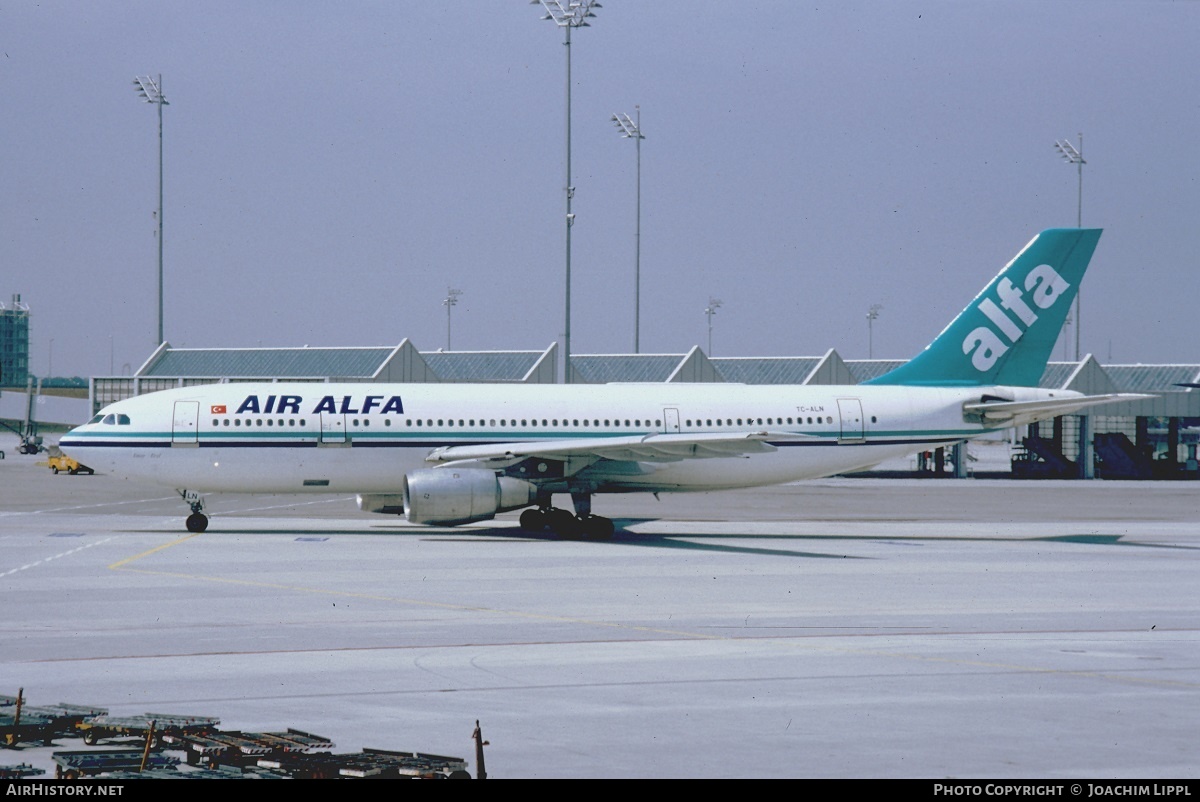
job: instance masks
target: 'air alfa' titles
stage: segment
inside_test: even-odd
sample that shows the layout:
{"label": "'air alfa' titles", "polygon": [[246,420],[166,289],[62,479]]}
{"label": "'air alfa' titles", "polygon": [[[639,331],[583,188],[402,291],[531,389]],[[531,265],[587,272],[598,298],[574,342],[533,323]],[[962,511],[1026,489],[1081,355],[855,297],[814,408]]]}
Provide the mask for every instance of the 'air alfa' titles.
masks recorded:
{"label": "'air alfa' titles", "polygon": [[[973,366],[982,373],[990,370],[999,358],[1038,320],[1038,316],[1027,302],[1021,289],[1013,285],[1009,278],[1003,278],[996,286],[999,304],[991,298],[984,298],[977,307],[995,326],[999,332],[988,326],[980,326],[971,331],[962,344],[963,354],[970,354]],[[1042,264],[1032,269],[1025,277],[1025,290],[1030,292],[1033,303],[1040,309],[1049,309],[1070,286],[1049,264]],[[1000,308],[1017,317],[1016,321]],[[1018,323],[1025,325],[1024,330]]]}
{"label": "'air alfa' titles", "polygon": [[[329,413],[335,414],[404,414],[401,397],[397,394],[387,397],[380,395],[370,395],[359,397],[348,395],[339,397],[328,395],[318,400],[307,414]],[[275,414],[302,414],[301,406],[304,402],[303,397],[298,395],[269,395],[262,401],[258,395],[248,395],[237,409],[235,414],[252,413]]]}

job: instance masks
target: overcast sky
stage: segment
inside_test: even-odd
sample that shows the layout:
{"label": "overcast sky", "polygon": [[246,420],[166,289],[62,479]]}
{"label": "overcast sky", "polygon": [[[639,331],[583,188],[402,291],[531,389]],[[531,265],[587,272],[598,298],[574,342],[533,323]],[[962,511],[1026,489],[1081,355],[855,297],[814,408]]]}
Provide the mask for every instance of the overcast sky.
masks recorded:
{"label": "overcast sky", "polygon": [[[1200,243],[1198,170],[1200,4],[1189,2],[693,2],[675,4],[605,0],[591,26],[573,34],[573,352],[621,353],[633,350],[636,149],[609,120],[640,105],[642,126],[641,351],[677,354],[706,343],[709,296],[725,302],[713,320],[715,356],[815,355],[835,347],[846,359],[868,356],[867,310],[881,303],[873,355],[901,359],[919,351],[1037,231],[1077,223],[1077,171],[1054,151],[1055,140],[1084,138],[1083,224],[1106,229],[1083,287],[1083,351],[1115,362],[1195,362]],[[141,365],[156,341],[158,118],[131,85],[135,75],[161,75],[165,94],[165,337],[175,347],[393,345],[408,337],[423,351],[446,346],[446,289],[463,291],[452,322],[454,349],[544,349],[563,333],[565,174],[565,62],[562,31],[527,2],[10,2],[0,2],[3,121],[0,125],[0,301],[18,292],[32,309],[32,372],[87,376]]]}

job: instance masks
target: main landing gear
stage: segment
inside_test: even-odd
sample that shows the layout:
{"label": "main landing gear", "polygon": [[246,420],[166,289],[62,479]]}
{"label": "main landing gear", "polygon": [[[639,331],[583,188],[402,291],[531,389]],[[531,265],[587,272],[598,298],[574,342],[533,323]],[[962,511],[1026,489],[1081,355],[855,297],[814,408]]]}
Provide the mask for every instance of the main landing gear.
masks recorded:
{"label": "main landing gear", "polygon": [[198,493],[191,491],[182,490],[178,491],[185,502],[190,505],[192,513],[186,518],[186,527],[189,532],[196,533],[201,533],[206,531],[209,522],[209,518],[203,512],[203,502]]}
{"label": "main landing gear", "polygon": [[572,493],[575,510],[575,515],[568,510],[552,507],[550,497],[539,498],[537,508],[526,509],[521,513],[519,521],[521,528],[527,531],[539,533],[548,530],[559,537],[568,538],[609,539],[614,534],[615,526],[611,519],[591,514],[591,493]]}

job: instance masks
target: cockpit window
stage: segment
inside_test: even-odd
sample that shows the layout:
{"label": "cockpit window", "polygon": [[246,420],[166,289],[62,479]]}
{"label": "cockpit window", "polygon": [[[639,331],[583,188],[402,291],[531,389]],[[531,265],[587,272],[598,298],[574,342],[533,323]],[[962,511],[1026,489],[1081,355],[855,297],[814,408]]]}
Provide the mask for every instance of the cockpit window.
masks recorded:
{"label": "cockpit window", "polygon": [[124,414],[118,414],[117,421],[118,425],[130,425],[131,421],[128,415]]}
{"label": "cockpit window", "polygon": [[108,414],[103,418],[102,423],[107,425],[111,425],[115,424],[116,420],[116,416],[113,414]]}
{"label": "cockpit window", "polygon": [[102,414],[98,414],[89,421],[88,424],[95,424],[101,422],[104,416]]}

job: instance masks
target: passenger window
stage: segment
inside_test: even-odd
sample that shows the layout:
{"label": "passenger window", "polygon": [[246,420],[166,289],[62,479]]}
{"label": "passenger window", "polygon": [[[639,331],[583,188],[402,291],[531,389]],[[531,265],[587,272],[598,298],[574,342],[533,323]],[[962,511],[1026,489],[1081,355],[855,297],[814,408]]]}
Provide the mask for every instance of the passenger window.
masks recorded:
{"label": "passenger window", "polygon": [[264,424],[263,423],[262,419],[258,419],[255,421],[255,425],[260,427]]}
{"label": "passenger window", "polygon": [[230,420],[226,418],[226,419],[223,420],[223,425],[227,428],[230,424]]}

